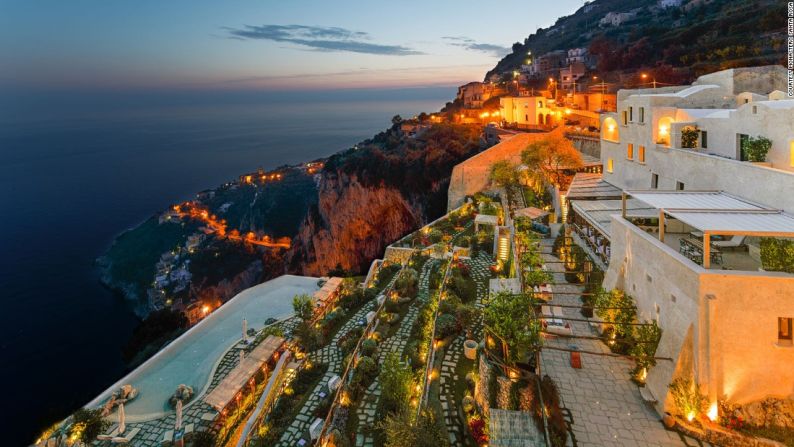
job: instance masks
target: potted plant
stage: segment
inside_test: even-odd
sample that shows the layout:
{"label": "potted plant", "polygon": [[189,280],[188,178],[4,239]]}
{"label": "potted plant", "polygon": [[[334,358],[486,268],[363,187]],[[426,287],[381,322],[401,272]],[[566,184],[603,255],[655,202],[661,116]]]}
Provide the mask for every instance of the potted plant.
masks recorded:
{"label": "potted plant", "polygon": [[771,163],[767,162],[766,159],[768,153],[771,148],[772,142],[769,138],[761,136],[749,137],[743,142],[741,149],[745,159],[751,163],[765,165],[771,167]]}

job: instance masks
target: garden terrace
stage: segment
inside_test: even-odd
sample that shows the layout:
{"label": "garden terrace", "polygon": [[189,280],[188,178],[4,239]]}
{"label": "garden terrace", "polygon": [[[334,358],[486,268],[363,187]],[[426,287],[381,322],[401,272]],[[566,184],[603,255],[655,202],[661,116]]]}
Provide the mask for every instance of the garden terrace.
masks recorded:
{"label": "garden terrace", "polygon": [[468,247],[470,240],[474,233],[472,227],[475,216],[475,208],[470,204],[465,204],[429,224],[397,241],[390,246],[395,248],[430,249],[435,245],[440,243],[451,244],[463,244],[462,247]]}
{"label": "garden terrace", "polygon": [[[345,363],[345,355],[342,342],[347,335],[363,327],[367,314],[375,309],[377,295],[391,287],[400,268],[387,263],[377,271],[370,288],[364,289],[352,278],[344,278],[338,289],[338,297],[333,308],[321,319],[308,327],[312,330],[307,333],[306,328],[300,329],[303,323],[298,314],[271,328],[271,332],[282,333],[291,338],[297,356],[303,360],[291,366],[295,371],[285,381],[281,388],[280,396],[255,423],[249,433],[248,441],[251,446],[292,446],[301,439],[310,441],[309,426],[317,418],[324,418],[333,400],[333,391],[328,384],[330,379],[341,374]],[[302,337],[311,336],[314,349],[308,349]]]}

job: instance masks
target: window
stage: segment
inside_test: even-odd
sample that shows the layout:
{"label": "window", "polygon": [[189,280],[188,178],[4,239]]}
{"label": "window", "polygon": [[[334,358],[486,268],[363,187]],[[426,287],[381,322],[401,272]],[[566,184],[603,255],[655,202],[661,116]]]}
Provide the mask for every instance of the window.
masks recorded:
{"label": "window", "polygon": [[528,122],[529,122],[528,114],[527,116],[525,113],[525,121]]}
{"label": "window", "polygon": [[639,146],[638,158],[640,163],[645,163],[645,146],[641,146],[643,145]]}
{"label": "window", "polygon": [[653,189],[657,189],[658,187],[658,181],[659,179],[658,174],[654,173],[652,173],[651,184],[651,188]]}
{"label": "window", "polygon": [[628,112],[624,110],[623,112],[622,110],[622,115],[621,119],[622,123],[624,126],[627,125],[628,119]]}
{"label": "window", "polygon": [[539,108],[543,108],[543,103],[542,101],[538,101],[538,106]]}
{"label": "window", "polygon": [[790,166],[793,167],[794,167],[794,141],[793,139],[790,143]]}
{"label": "window", "polygon": [[703,130],[705,131],[701,131],[701,147],[705,149],[706,148],[708,147],[707,131]]}
{"label": "window", "polygon": [[792,335],[792,318],[780,317],[778,320],[778,341],[783,342],[787,344],[791,344],[794,339]]}
{"label": "window", "polygon": [[613,159],[611,158],[610,157],[607,161],[607,172],[612,173],[613,173]]}
{"label": "window", "polygon": [[628,143],[627,148],[627,158],[628,160],[632,160],[634,155],[634,147],[632,143]]}
{"label": "window", "polygon": [[682,191],[685,189],[685,185],[683,182],[677,181],[676,184],[676,190],[678,191]]}
{"label": "window", "polygon": [[629,107],[629,119],[628,117],[629,122],[633,122],[633,107]]}
{"label": "window", "polygon": [[757,114],[757,106],[753,105],[755,106],[752,106],[752,112],[753,114]]}
{"label": "window", "polygon": [[640,123],[644,123],[645,114],[644,113],[644,107],[640,107],[639,110],[639,121]]}

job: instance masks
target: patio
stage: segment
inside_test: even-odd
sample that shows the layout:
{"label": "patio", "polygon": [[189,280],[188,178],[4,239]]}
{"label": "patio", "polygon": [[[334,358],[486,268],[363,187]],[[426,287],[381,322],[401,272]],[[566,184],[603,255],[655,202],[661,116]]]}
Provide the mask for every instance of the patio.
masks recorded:
{"label": "patio", "polygon": [[[757,242],[760,238],[794,238],[794,217],[778,210],[721,192],[707,191],[663,191],[653,190],[626,192],[622,201],[622,215],[636,225],[653,234],[662,242],[705,269],[756,271],[762,267]],[[631,218],[627,204],[628,200],[638,200],[659,211],[655,218]],[[627,199],[629,195],[634,199]]]}

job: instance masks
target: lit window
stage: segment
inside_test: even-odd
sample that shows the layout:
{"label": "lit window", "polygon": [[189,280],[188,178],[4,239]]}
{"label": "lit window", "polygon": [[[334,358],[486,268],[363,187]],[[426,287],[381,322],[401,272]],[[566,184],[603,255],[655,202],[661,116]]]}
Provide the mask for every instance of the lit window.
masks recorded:
{"label": "lit window", "polygon": [[634,147],[632,143],[628,143],[627,148],[627,159],[632,160],[634,155]]}
{"label": "lit window", "polygon": [[624,110],[623,112],[622,110],[622,123],[624,126],[627,125],[628,119],[628,112]]}
{"label": "lit window", "polygon": [[639,146],[638,157],[640,163],[644,163],[645,161],[645,146],[641,146],[643,145]]}
{"label": "lit window", "polygon": [[609,173],[613,173],[613,159],[611,158],[610,157],[607,161],[607,170]]}
{"label": "lit window", "polygon": [[794,340],[792,333],[792,318],[779,317],[778,320],[778,341],[790,343]]}
{"label": "lit window", "polygon": [[790,143],[790,164],[793,168],[794,166],[794,141],[793,139]]}

